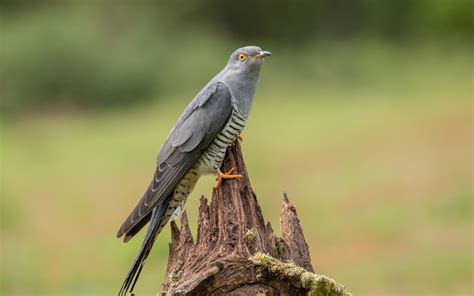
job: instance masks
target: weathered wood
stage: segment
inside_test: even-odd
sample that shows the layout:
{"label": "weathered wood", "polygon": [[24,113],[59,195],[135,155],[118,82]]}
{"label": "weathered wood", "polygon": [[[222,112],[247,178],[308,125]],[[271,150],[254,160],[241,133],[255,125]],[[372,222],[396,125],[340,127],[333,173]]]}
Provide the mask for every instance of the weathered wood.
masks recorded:
{"label": "weathered wood", "polygon": [[200,201],[197,238],[194,244],[185,212],[182,217],[180,230],[174,222],[171,223],[172,239],[170,244],[168,265],[162,288],[162,295],[345,295],[344,287],[327,277],[314,274],[307,244],[294,206],[289,203],[287,194],[283,193],[283,203],[280,215],[280,223],[282,238],[276,236],[270,224],[265,222],[255,194],[252,189],[240,149],[238,142],[228,149],[221,171],[226,171],[233,167],[237,168],[237,172],[244,176],[242,180],[225,180],[219,189],[214,189],[210,205],[205,197],[201,197]]}

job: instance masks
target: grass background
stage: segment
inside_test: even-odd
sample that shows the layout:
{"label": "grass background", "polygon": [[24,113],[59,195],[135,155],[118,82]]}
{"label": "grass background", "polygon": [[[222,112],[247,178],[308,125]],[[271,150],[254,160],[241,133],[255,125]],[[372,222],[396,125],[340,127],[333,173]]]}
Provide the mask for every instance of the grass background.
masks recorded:
{"label": "grass background", "polygon": [[[275,54],[266,62],[250,120],[244,133],[243,152],[252,182],[266,219],[276,226],[278,222],[282,190],[286,190],[297,209],[310,249],[316,271],[335,278],[356,295],[471,295],[472,291],[472,53],[470,45],[434,42],[422,42],[408,45],[369,39],[355,40],[350,43],[330,42],[296,48],[263,46]],[[155,95],[157,100],[123,109],[78,111],[74,109],[41,107],[2,122],[1,275],[1,295],[109,295],[118,289],[140,245],[143,233],[126,245],[115,239],[115,231],[146,188],[154,168],[154,159],[166,136],[187,103],[207,80],[220,69],[230,51],[212,47],[212,41],[199,46],[208,50],[183,49],[180,58],[167,64],[176,76],[183,75],[185,86],[170,82],[166,92]],[[168,226],[158,238],[136,290],[138,296],[158,293],[166,263],[169,234]],[[194,233],[199,195],[210,196],[213,177],[204,177],[191,195],[186,206]],[[185,62],[193,57],[197,62]]]}

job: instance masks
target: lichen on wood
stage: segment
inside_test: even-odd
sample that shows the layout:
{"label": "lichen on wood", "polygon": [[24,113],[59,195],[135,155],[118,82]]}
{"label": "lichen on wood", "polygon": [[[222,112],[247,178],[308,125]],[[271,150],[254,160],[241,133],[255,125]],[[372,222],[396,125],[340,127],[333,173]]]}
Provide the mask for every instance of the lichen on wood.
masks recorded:
{"label": "lichen on wood", "polygon": [[328,277],[310,272],[292,262],[283,262],[264,253],[258,253],[248,259],[255,265],[259,277],[263,273],[268,273],[272,276],[291,282],[294,286],[303,288],[307,290],[308,295],[316,296],[331,295],[336,295],[345,296],[350,294],[346,292],[344,287]]}

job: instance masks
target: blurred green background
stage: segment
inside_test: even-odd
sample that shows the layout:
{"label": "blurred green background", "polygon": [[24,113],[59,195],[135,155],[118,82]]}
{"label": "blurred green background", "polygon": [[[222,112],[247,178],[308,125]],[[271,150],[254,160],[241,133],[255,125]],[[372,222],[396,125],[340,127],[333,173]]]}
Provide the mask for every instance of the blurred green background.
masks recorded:
{"label": "blurred green background", "polygon": [[[472,158],[473,9],[471,0],[395,0],[231,1],[82,1],[1,1],[1,14],[1,183],[1,295],[110,295],[116,293],[140,245],[143,233],[126,245],[115,239],[116,230],[144,191],[153,172],[155,156],[184,107],[208,80],[223,67],[233,49],[253,43],[273,53],[264,67],[252,114],[244,134],[243,149],[250,175],[266,218],[277,227],[282,189],[287,191],[301,219],[316,271],[335,278],[356,295],[473,295]],[[169,231],[167,227],[158,239],[136,290],[138,295],[154,295],[160,288],[168,253]],[[199,195],[210,196],[214,178],[203,178],[186,205],[194,232]]]}

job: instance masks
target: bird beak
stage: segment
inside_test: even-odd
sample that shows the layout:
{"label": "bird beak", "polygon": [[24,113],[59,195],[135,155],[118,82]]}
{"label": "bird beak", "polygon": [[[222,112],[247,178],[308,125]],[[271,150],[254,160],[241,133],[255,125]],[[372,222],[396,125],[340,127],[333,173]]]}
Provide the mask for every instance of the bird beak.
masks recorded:
{"label": "bird beak", "polygon": [[266,51],[260,51],[256,56],[255,54],[255,58],[261,59],[265,57],[273,55],[270,53],[272,52]]}

